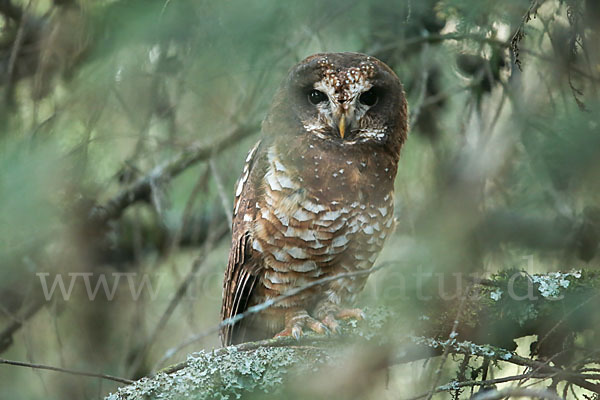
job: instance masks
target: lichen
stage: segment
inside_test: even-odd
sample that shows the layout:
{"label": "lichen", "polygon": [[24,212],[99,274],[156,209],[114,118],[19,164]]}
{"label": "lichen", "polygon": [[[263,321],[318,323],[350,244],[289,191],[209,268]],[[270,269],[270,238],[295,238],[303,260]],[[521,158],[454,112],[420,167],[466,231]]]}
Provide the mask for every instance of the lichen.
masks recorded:
{"label": "lichen", "polygon": [[577,279],[581,278],[581,271],[573,271],[567,273],[555,272],[546,274],[532,275],[531,278],[534,283],[538,285],[538,290],[544,298],[558,298],[560,295],[560,288],[569,288],[570,281],[567,278],[571,277]]}
{"label": "lichen", "polygon": [[462,341],[460,342],[453,338],[445,340],[440,340],[428,337],[420,336],[414,336],[410,339],[417,345],[424,345],[435,349],[439,348],[443,349],[450,348],[452,351],[464,354],[468,354],[474,356],[481,356],[504,360],[508,360],[512,357],[512,353],[506,350],[490,345],[479,345],[469,341]]}
{"label": "lichen", "polygon": [[[234,346],[214,351],[202,351],[189,355],[185,366],[170,373],[160,372],[149,378],[143,378],[126,387],[119,388],[117,392],[108,396],[106,400],[142,400],[159,399],[169,400],[190,399],[194,400],[213,399],[235,399],[243,397],[247,393],[269,394],[276,395],[284,388],[284,383],[292,372],[294,376],[317,371],[323,366],[334,361],[341,354],[338,350],[343,346],[336,346],[334,341],[329,345],[318,347],[314,346],[296,347],[291,346],[277,347],[260,347],[245,351]],[[342,326],[342,336],[347,339],[372,340],[381,332],[385,324],[392,320],[391,313],[383,308],[364,309],[368,321],[343,321]],[[309,332],[305,337],[306,342],[316,338],[323,339],[323,337]]]}
{"label": "lichen", "polygon": [[490,298],[495,301],[499,301],[500,300],[503,293],[503,291],[499,288],[498,288],[490,293]]}
{"label": "lichen", "polygon": [[330,361],[327,352],[317,350],[303,351],[290,347],[263,347],[250,352],[236,351],[235,347],[219,354],[212,352],[199,352],[188,356],[187,367],[170,374],[160,373],[151,378],[144,378],[127,387],[119,388],[117,392],[108,396],[106,400],[162,399],[167,400],[190,399],[238,399],[246,392],[277,393],[288,372],[293,369],[303,370],[302,365],[312,368]]}

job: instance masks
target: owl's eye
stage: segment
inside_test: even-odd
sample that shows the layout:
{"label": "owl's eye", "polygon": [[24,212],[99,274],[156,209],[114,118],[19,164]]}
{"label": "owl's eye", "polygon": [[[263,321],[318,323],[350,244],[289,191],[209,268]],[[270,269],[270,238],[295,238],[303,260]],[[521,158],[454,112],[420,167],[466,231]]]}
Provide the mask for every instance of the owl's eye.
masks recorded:
{"label": "owl's eye", "polygon": [[378,97],[374,89],[371,89],[366,92],[362,93],[359,98],[359,102],[367,106],[372,106],[376,104],[378,99]]}
{"label": "owl's eye", "polygon": [[327,98],[326,94],[320,91],[316,90],[312,90],[308,95],[308,98],[311,103],[315,105],[322,102],[327,100]]}

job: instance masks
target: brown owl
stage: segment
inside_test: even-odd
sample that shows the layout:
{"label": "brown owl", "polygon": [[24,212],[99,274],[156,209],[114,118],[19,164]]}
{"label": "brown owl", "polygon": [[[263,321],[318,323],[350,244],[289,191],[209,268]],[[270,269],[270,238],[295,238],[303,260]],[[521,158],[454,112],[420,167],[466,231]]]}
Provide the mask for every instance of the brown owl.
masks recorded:
{"label": "brown owl", "polygon": [[[314,54],[293,67],[277,92],[269,113],[262,126],[263,138],[250,150],[235,192],[232,243],[224,281],[221,319],[227,319],[241,313],[251,307],[323,277],[367,269],[373,265],[387,237],[393,229],[394,183],[401,148],[407,137],[407,105],[401,82],[389,67],[375,58],[357,53]],[[305,328],[320,333],[339,330],[336,318],[362,317],[362,310],[350,308],[368,278],[364,275],[334,280],[326,284],[313,287],[221,330],[223,345],[284,335],[299,337]]]}

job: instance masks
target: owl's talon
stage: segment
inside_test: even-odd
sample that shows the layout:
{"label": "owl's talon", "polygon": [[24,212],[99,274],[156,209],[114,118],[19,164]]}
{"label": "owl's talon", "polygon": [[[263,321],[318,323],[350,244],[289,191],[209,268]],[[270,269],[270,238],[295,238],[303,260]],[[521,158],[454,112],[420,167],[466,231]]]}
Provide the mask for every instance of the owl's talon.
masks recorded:
{"label": "owl's talon", "polygon": [[294,326],[292,329],[292,336],[297,340],[299,340],[302,335],[302,328],[299,326]]}
{"label": "owl's talon", "polygon": [[303,328],[308,328],[318,334],[329,334],[329,330],[327,326],[321,322],[313,318],[305,311],[301,311],[290,314],[286,317],[286,328],[273,337],[282,337],[291,336],[298,340],[303,336]]}
{"label": "owl's talon", "polygon": [[324,325],[328,327],[330,331],[334,334],[338,334],[341,333],[341,330],[338,322],[333,315],[329,314],[322,320],[322,321]]}
{"label": "owl's talon", "polygon": [[336,318],[343,319],[352,319],[361,320],[366,319],[366,315],[361,308],[354,308],[352,309],[342,309],[337,312],[336,317]]}

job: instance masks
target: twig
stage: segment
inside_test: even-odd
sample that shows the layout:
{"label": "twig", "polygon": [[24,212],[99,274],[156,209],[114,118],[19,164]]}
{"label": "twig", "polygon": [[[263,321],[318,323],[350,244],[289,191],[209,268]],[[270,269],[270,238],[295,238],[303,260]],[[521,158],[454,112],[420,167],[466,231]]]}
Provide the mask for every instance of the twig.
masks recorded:
{"label": "twig", "polygon": [[[467,290],[460,303],[458,307],[451,331],[449,336],[449,340],[453,340],[458,335],[457,331],[461,314],[467,299],[472,288],[472,283]],[[436,391],[441,375],[442,369],[448,357],[450,348],[446,347],[442,355],[442,359],[439,366],[437,370],[435,371],[436,375],[433,381],[432,387],[429,392],[427,396],[427,400],[431,399]]]}
{"label": "twig", "polygon": [[19,21],[19,25],[16,37],[11,50],[9,58],[7,71],[6,76],[6,100],[8,104],[11,104],[13,100],[13,77],[15,69],[17,59],[19,55],[24,38],[25,32],[25,28],[28,21],[28,15],[27,13],[31,5],[32,0],[30,0],[27,5],[25,9],[24,13]]}
{"label": "twig", "polygon": [[524,27],[532,18],[532,13],[534,19],[537,14],[537,11],[542,4],[543,4],[545,0],[533,0],[530,5],[528,9],[522,18],[521,22],[515,32],[511,35],[510,44],[510,49],[513,53],[515,58],[515,63],[520,70],[522,70],[522,64],[519,55],[520,50],[519,48],[519,44],[525,36]]}
{"label": "twig", "polygon": [[230,204],[229,197],[224,187],[223,181],[221,176],[216,165],[215,159],[211,158],[209,162],[210,168],[213,175],[217,188],[218,193],[226,216],[230,227],[232,226],[232,205]]}
{"label": "twig", "polygon": [[545,399],[552,400],[564,400],[555,393],[548,390],[537,390],[522,388],[514,387],[516,388],[510,388],[498,391],[489,391],[483,392],[474,396],[472,400],[497,400],[516,396],[517,397],[524,397]]}
{"label": "twig", "polygon": [[173,236],[164,258],[168,258],[180,244],[184,233],[189,225],[194,204],[199,194],[206,186],[209,180],[210,174],[210,168],[206,167],[203,173],[199,175],[198,179],[194,185],[185,206],[183,211],[180,225]]}
{"label": "twig", "polygon": [[[499,378],[484,380],[455,381],[452,381],[445,385],[439,386],[435,389],[436,393],[447,391],[454,390],[466,387],[483,386],[488,386],[497,384],[502,383],[511,382],[534,377],[532,373],[510,376]],[[429,392],[425,393],[404,400],[417,400],[428,396]],[[540,376],[535,376],[537,379]],[[548,375],[549,378],[552,375]],[[474,399],[479,397],[473,397]]]}
{"label": "twig", "polygon": [[[239,352],[246,352],[265,347],[279,347],[300,346],[307,347],[321,344],[330,343],[336,340],[335,337],[323,335],[319,336],[313,335],[304,335],[297,340],[291,336],[285,337],[278,337],[252,342],[247,342],[232,346]],[[189,362],[184,361],[169,366],[159,371],[162,373],[170,374],[187,367]],[[160,365],[174,354],[178,350],[174,349],[170,349],[157,364]],[[230,351],[230,347],[222,347],[212,351],[212,354],[217,355],[221,355]]]}
{"label": "twig", "polygon": [[29,363],[25,362],[2,359],[0,357],[0,364],[3,364],[16,366],[27,367],[35,369],[39,369],[48,370],[65,373],[73,375],[84,376],[99,378],[127,384],[132,384],[134,381],[125,378],[117,377],[111,375],[95,373],[80,371],[45,365]]}
{"label": "twig", "polygon": [[565,323],[569,317],[581,308],[592,300],[596,299],[596,298],[600,297],[600,292],[599,292],[592,296],[591,296],[573,308],[565,315],[539,340],[533,353],[533,354],[537,354],[539,350],[542,343],[545,342],[558,327]]}
{"label": "twig", "polygon": [[288,298],[298,294],[313,287],[317,286],[340,279],[359,276],[368,275],[378,270],[393,264],[392,262],[386,262],[366,270],[344,273],[319,279],[300,287],[289,290],[281,295],[254,306],[250,307],[244,312],[224,320],[217,325],[203,332],[192,336],[182,343],[177,346],[167,350],[159,362],[160,363],[169,358],[175,353],[207,336],[218,332],[225,327],[236,323],[249,316],[265,310],[270,307]]}
{"label": "twig", "polygon": [[37,313],[42,307],[46,302],[41,299],[37,299],[18,320],[14,320],[10,325],[0,332],[0,353],[4,352],[5,350],[9,348],[12,343],[12,336],[17,330],[21,328],[25,321]]}
{"label": "twig", "polygon": [[521,366],[532,368],[536,368],[541,374],[546,373],[550,373],[562,380],[565,380],[583,388],[596,393],[600,393],[600,385],[589,382],[585,379],[594,379],[584,374],[578,373],[547,365],[546,363],[523,357],[504,349],[489,345],[481,346],[468,341],[462,342],[458,342],[454,340],[442,341],[424,337],[416,337],[412,339],[416,344],[430,347],[443,349],[450,348],[449,352],[459,354],[469,354],[483,357],[487,357]]}
{"label": "twig", "polygon": [[208,253],[215,243],[227,230],[223,227],[220,229],[215,229],[210,232],[207,238],[200,254],[193,263],[188,273],[179,286],[173,297],[166,308],[148,340],[143,344],[142,348],[137,350],[137,354],[130,366],[129,371],[136,371],[140,364],[147,355],[149,349],[156,339],[170,318],[173,312],[178,305],[188,289],[195,276],[205,260]]}
{"label": "twig", "polygon": [[119,218],[125,209],[132,204],[141,200],[147,199],[151,192],[153,183],[167,181],[178,175],[192,165],[205,160],[209,159],[212,155],[217,154],[236,143],[240,139],[258,131],[258,124],[251,124],[237,127],[228,134],[218,140],[207,146],[201,146],[186,150],[181,153],[172,159],[152,169],[146,176],[140,178],[130,186],[119,193],[105,204],[96,206],[91,211],[89,217],[91,222],[102,225],[111,220]]}
{"label": "twig", "polygon": [[429,70],[426,65],[425,60],[425,55],[429,47],[425,45],[421,51],[421,67],[422,69],[420,86],[418,98],[416,102],[416,106],[412,110],[410,114],[409,123],[409,130],[412,130],[414,126],[418,120],[420,113],[423,107],[426,95],[429,76]]}

